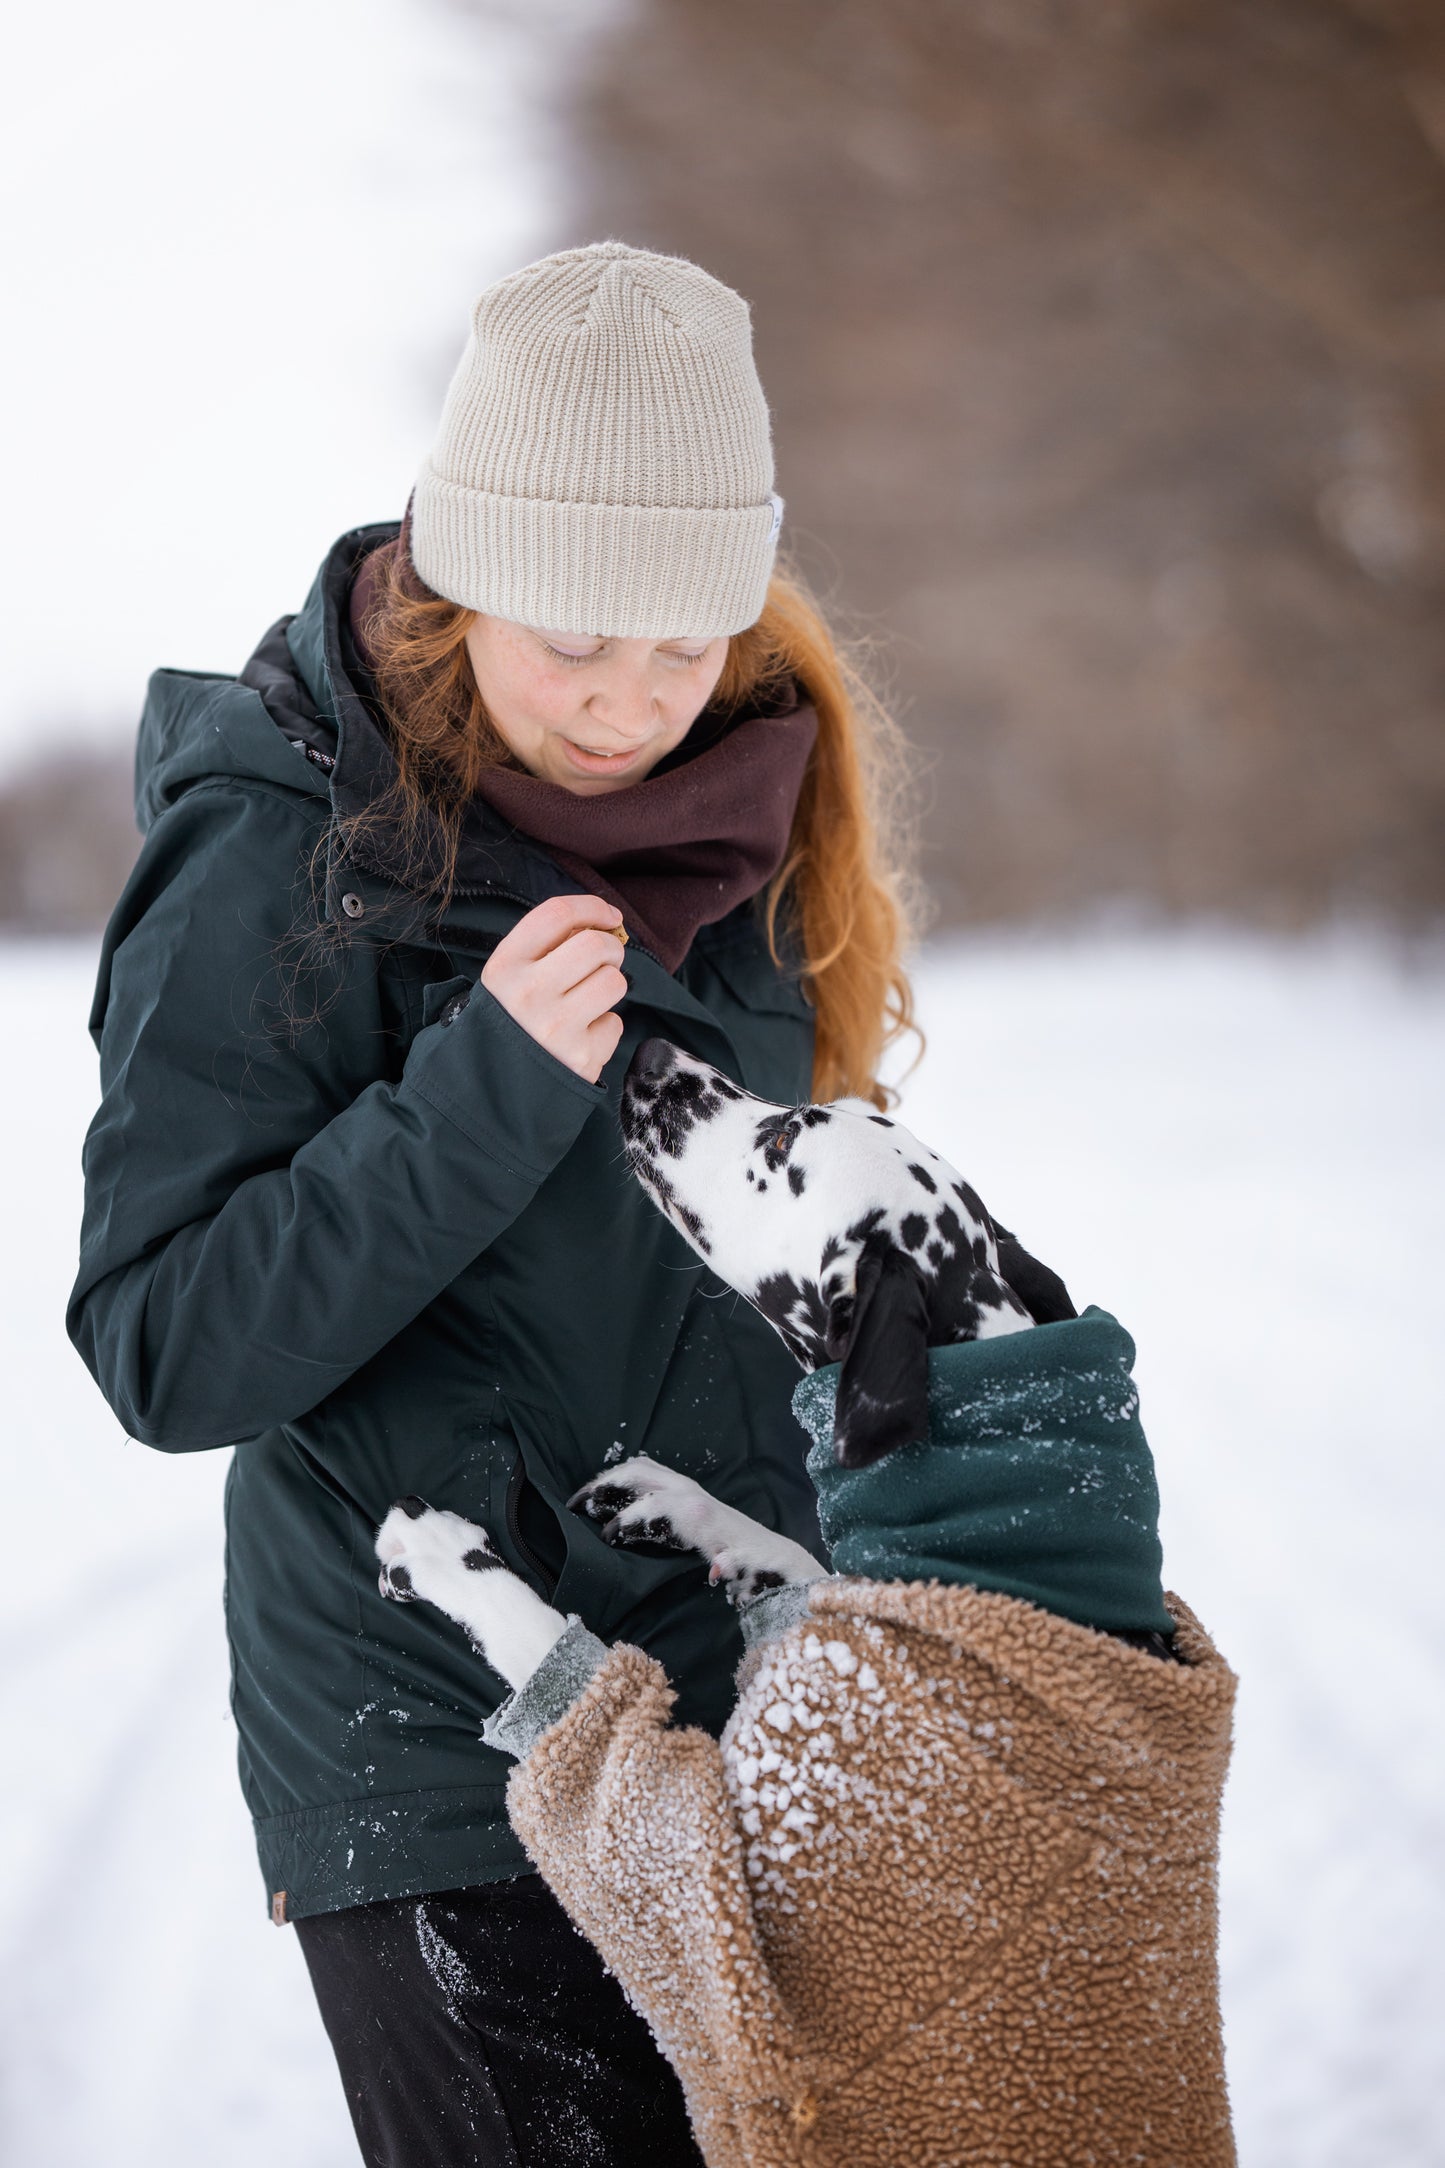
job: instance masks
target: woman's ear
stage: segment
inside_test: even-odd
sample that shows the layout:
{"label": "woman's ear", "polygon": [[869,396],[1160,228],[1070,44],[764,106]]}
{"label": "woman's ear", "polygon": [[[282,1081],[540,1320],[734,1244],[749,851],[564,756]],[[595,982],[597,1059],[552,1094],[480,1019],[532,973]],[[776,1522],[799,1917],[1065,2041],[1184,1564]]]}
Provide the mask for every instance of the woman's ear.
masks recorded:
{"label": "woman's ear", "polygon": [[842,1359],[834,1422],[834,1453],[840,1466],[865,1466],[903,1444],[927,1439],[928,1307],[922,1274],[904,1251],[891,1248],[865,1250],[859,1263],[854,1291],[835,1300],[829,1311],[828,1352]]}

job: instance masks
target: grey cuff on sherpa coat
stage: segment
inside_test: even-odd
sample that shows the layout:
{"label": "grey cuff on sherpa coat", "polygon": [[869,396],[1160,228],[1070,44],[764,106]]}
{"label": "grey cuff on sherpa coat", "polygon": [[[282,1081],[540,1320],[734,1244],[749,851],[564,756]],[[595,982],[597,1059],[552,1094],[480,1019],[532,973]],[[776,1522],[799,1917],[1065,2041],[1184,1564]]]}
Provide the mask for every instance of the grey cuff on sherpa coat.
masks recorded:
{"label": "grey cuff on sherpa coat", "polygon": [[737,1605],[739,1623],[747,1651],[780,1637],[807,1614],[811,1589],[816,1585],[810,1581],[771,1587]]}
{"label": "grey cuff on sherpa coat", "polygon": [[507,1697],[482,1727],[483,1742],[523,1761],[544,1732],[563,1717],[585,1689],[609,1652],[607,1646],[573,1614],[566,1629],[525,1684]]}
{"label": "grey cuff on sherpa coat", "polygon": [[[608,1647],[573,1614],[566,1629],[525,1684],[505,1698],[481,1729],[484,1742],[524,1761],[542,1734],[561,1719],[584,1691],[609,1653]],[[810,1582],[768,1589],[737,1606],[745,1645],[748,1650],[780,1636],[807,1613]]]}

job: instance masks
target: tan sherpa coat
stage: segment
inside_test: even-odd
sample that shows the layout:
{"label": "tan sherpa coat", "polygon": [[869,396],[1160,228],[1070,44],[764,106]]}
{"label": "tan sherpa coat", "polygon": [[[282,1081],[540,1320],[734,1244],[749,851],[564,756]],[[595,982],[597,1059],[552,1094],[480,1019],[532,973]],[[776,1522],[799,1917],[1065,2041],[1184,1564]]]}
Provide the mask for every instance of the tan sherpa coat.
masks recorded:
{"label": "tan sherpa coat", "polygon": [[699,1730],[668,1728],[672,1694],[657,1663],[620,1645],[510,1778],[511,1817],[538,1868],[642,2011],[683,2080],[698,2141],[712,2168],[964,2168],[1222,2167],[1235,2161],[1223,2071],[1215,1953],[1217,1832],[1235,1679],[1187,1608],[1169,1597],[1184,1663],[1167,1662],[1008,1597],[962,1587],[829,1579],[813,1585],[810,1615],[744,1662],[740,1701],[720,1744]]}

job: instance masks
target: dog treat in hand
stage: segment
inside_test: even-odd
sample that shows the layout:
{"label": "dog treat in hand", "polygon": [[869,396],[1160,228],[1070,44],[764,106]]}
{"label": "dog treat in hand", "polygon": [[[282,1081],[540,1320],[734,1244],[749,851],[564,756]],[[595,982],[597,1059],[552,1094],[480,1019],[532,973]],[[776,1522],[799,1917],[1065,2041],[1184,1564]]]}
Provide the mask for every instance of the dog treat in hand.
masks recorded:
{"label": "dog treat in hand", "polygon": [[624,947],[629,944],[629,936],[624,924],[619,924],[616,928],[612,929],[617,937]]}

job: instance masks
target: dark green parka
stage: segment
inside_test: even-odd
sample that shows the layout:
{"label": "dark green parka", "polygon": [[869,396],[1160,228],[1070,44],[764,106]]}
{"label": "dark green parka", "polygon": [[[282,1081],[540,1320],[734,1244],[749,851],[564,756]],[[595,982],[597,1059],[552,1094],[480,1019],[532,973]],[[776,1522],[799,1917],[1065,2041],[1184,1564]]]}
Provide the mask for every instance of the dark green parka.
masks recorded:
{"label": "dark green parka", "polygon": [[609,1456],[648,1450],[799,1541],[817,1541],[805,1439],[789,1408],[797,1371],[772,1332],[700,1267],[622,1166],[615,1097],[633,1048],[660,1031],[775,1100],[808,1096],[812,1014],[795,980],[774,966],[751,905],[702,932],[676,976],[635,944],[627,951],[623,1041],[596,1088],[553,1059],[476,983],[481,960],[527,908],[578,884],[483,808],[468,827],[457,896],[440,927],[423,925],[379,845],[366,869],[328,849],[333,814],[373,802],[390,760],[345,623],[348,587],[362,556],[398,530],[358,529],[334,546],[300,615],[270,634],[241,678],[162,671],[153,679],[138,741],[136,806],[145,846],[106,933],[91,1027],[101,1051],[103,1100],[85,1146],[86,1208],[69,1331],[129,1435],[168,1452],[236,1446],[227,1486],[227,1607],[241,1771],[268,1892],[293,1917],[511,1874],[526,1865],[503,1808],[507,1761],[478,1738],[504,1687],[440,1613],[381,1600],[371,1540],[390,1502],[408,1492],[486,1523],[515,1570],[604,1638],[640,1642],[679,1684],[681,1720],[721,1728],[740,1642],[701,1564],[611,1551],[562,1501]]}

